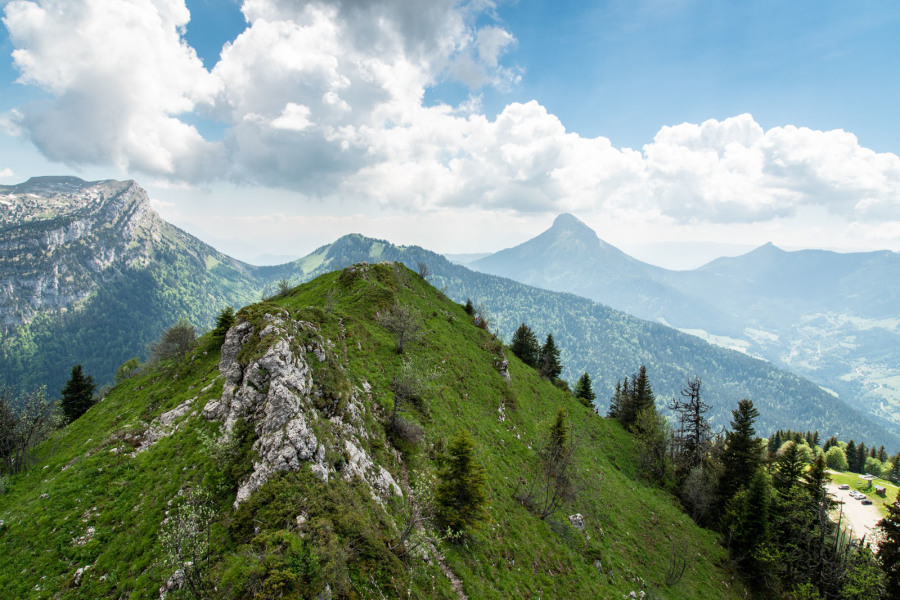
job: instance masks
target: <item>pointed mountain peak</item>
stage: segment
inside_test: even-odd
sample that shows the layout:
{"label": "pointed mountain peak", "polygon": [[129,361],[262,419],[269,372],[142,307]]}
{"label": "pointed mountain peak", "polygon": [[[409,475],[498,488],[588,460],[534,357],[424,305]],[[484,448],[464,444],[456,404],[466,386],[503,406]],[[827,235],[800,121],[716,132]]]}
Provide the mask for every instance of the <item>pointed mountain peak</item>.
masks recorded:
{"label": "pointed mountain peak", "polygon": [[576,238],[592,240],[599,239],[595,231],[583,222],[573,215],[568,213],[564,213],[557,216],[548,232],[559,233],[569,233],[574,234]]}
{"label": "pointed mountain peak", "polygon": [[781,254],[785,251],[776,246],[771,242],[767,242],[761,246],[750,252],[752,253],[771,254]]}
{"label": "pointed mountain peak", "polygon": [[566,229],[570,230],[575,229],[590,229],[586,224],[570,213],[562,213],[557,216],[554,221],[552,227]]}

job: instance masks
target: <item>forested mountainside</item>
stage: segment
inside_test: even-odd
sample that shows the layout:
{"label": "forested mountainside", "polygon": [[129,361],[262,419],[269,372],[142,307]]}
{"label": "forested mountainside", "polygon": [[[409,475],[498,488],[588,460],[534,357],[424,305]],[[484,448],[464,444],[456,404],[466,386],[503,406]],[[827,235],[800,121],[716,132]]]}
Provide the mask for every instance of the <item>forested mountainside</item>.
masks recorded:
{"label": "forested mountainside", "polygon": [[676,327],[723,346],[761,357],[837,393],[845,401],[878,419],[900,424],[900,287],[900,254],[892,252],[841,253],[813,250],[787,252],[768,244],[739,257],[718,259],[702,267],[687,271],[671,271],[640,262],[599,239],[595,232],[572,215],[560,215],[550,229],[529,241],[470,263],[471,268],[552,290],[575,293],[640,317]]}
{"label": "forested mountainside", "polygon": [[839,438],[881,440],[890,448],[900,450],[897,428],[860,412],[809,381],[740,352],[724,349],[660,324],[642,320],[578,296],[547,291],[507,279],[471,271],[419,246],[403,247],[357,235],[349,235],[291,264],[300,280],[360,261],[396,260],[416,269],[420,262],[430,270],[429,280],[455,301],[482,304],[506,341],[523,321],[533,328],[541,340],[551,332],[562,351],[563,377],[572,382],[587,371],[595,382],[600,410],[604,410],[618,380],[635,372],[645,364],[654,382],[659,404],[666,404],[679,395],[689,377],[702,378],[704,398],[712,406],[711,417],[716,428],[727,425],[731,408],[742,398],[751,398],[762,413],[758,427],[764,435],[783,427],[797,430],[842,431]]}
{"label": "forested mountainside", "polygon": [[[325,275],[260,304],[244,307],[226,335],[206,334],[183,359],[146,366],[135,376],[117,385],[100,403],[38,447],[29,471],[6,479],[0,498],[0,586],[10,597],[31,598],[457,598],[617,598],[644,593],[651,598],[723,600],[747,597],[714,533],[697,527],[668,493],[645,481],[639,466],[640,448],[615,420],[605,419],[519,361],[457,304],[399,264],[359,265]],[[572,448],[565,472],[568,490],[556,504],[541,504],[548,448]],[[389,315],[402,313],[417,327],[402,343]]]}
{"label": "forested mountainside", "polygon": [[[405,248],[355,235],[346,236],[300,260],[274,267],[251,267],[228,257],[162,220],[150,209],[146,193],[132,182],[85,183],[73,178],[38,178],[7,189],[7,206],[17,197],[33,217],[25,218],[17,211],[16,225],[5,226],[3,239],[20,240],[7,246],[1,266],[8,273],[6,299],[27,298],[30,290],[53,289],[57,299],[70,298],[68,306],[39,304],[45,293],[33,294],[32,308],[18,313],[27,323],[5,327],[0,342],[0,379],[23,390],[43,383],[55,397],[76,363],[99,382],[110,383],[117,368],[130,357],[146,357],[147,345],[181,317],[203,330],[211,327],[218,311],[229,304],[238,308],[274,291],[279,281],[297,282],[362,261],[398,260],[415,269],[421,261],[433,272],[429,279],[459,303],[470,298],[490,311],[494,325],[507,340],[519,324],[526,321],[542,337],[552,331],[563,353],[564,377],[572,382],[585,371],[596,381],[599,408],[603,411],[619,380],[646,364],[656,384],[661,405],[678,395],[689,377],[700,376],[716,427],[725,426],[731,406],[744,397],[752,398],[764,412],[759,427],[765,433],[781,428],[816,430],[845,439],[864,439],[886,445],[892,452],[900,448],[896,425],[888,429],[805,380],[735,352],[725,350],[658,324],[643,321],[580,297],[546,291],[454,265],[437,254],[415,247]],[[25,231],[56,233],[26,235]]]}
{"label": "forested mountainside", "polygon": [[22,388],[45,383],[52,394],[57,394],[73,364],[79,363],[99,381],[110,382],[118,366],[129,357],[145,356],[147,344],[157,339],[162,331],[180,318],[186,318],[199,327],[209,328],[219,310],[228,303],[239,307],[258,299],[265,280],[257,277],[259,269],[230,258],[158,217],[151,207],[146,192],[133,181],[86,182],[72,177],[37,177],[20,185],[0,187],[0,350],[0,379]]}

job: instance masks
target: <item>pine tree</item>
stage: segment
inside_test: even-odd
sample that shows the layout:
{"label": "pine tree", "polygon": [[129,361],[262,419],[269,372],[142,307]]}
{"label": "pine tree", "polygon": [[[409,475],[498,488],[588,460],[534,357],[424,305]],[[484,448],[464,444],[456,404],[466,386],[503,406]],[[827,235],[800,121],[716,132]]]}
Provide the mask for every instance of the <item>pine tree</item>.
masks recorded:
{"label": "pine tree", "polygon": [[565,410],[560,407],[554,420],[549,429],[546,440],[540,447],[538,454],[539,460],[533,476],[524,489],[516,494],[516,498],[526,507],[542,519],[550,517],[564,505],[574,500],[579,490],[574,476],[573,459],[577,444],[570,439],[570,428]]}
{"label": "pine tree", "polygon": [[724,504],[742,487],[746,485],[760,466],[762,445],[761,441],[756,435],[754,424],[759,415],[759,411],[754,407],[752,401],[746,399],[739,401],[738,408],[732,411],[731,431],[726,434],[725,448],[721,458],[723,469],[720,485],[720,493]]}
{"label": "pine tree", "polygon": [[823,447],[823,451],[827,453],[827,452],[831,447],[839,445],[839,442],[835,436],[831,436],[825,443]]}
{"label": "pine tree", "polygon": [[[610,400],[610,404],[607,416],[609,418],[613,418],[621,421],[623,406],[625,399],[622,388],[622,382],[617,380],[616,388],[613,396]],[[627,384],[627,377],[626,382]]]}
{"label": "pine tree", "polygon": [[219,314],[216,321],[216,325],[213,331],[213,336],[220,340],[224,340],[227,331],[234,325],[236,317],[235,316],[234,308],[229,305],[224,308]]}
{"label": "pine tree", "polygon": [[820,453],[806,471],[801,478],[803,487],[806,489],[815,502],[822,502],[823,496],[830,507],[831,501],[827,499],[826,486],[831,479],[827,471],[827,467],[824,455]]}
{"label": "pine tree", "polygon": [[784,442],[784,437],[782,432],[780,429],[768,440],[768,453],[772,455],[776,454],[778,450]]}
{"label": "pine tree", "polygon": [[578,380],[575,386],[574,391],[575,397],[579,399],[581,403],[588,407],[593,407],[593,401],[597,398],[592,388],[592,382],[589,375],[586,371]]}
{"label": "pine tree", "polygon": [[91,376],[84,376],[81,364],[73,366],[70,378],[61,392],[61,404],[66,421],[70,423],[86,412],[93,405],[93,397],[96,387]]}
{"label": "pine tree", "polygon": [[797,483],[806,466],[805,460],[798,444],[792,440],[783,446],[776,461],[776,468],[773,478],[773,485],[780,493],[785,494],[789,491],[792,486]]}
{"label": "pine tree", "polygon": [[643,364],[639,370],[638,376],[633,379],[634,396],[633,407],[633,411],[635,416],[646,408],[655,407],[655,399],[647,374],[646,368]]}
{"label": "pine tree", "polygon": [[848,443],[845,449],[845,455],[847,460],[848,466],[848,470],[855,471],[855,466],[857,461],[858,455],[858,451],[855,442],[851,439]]}
{"label": "pine tree", "polygon": [[877,556],[887,577],[887,598],[900,598],[900,502],[895,502],[887,507],[888,515],[877,524],[881,534]]}
{"label": "pine tree", "polygon": [[865,468],[865,461],[868,455],[868,449],[864,443],[861,441],[857,448],[857,452],[855,461],[851,466],[852,470],[857,473],[863,473]]}
{"label": "pine tree", "polygon": [[468,431],[460,430],[449,443],[444,465],[439,474],[439,483],[435,490],[436,519],[440,529],[446,528],[455,533],[464,533],[486,519],[486,470],[476,459],[474,453],[475,444]]}
{"label": "pine tree", "polygon": [[524,323],[522,323],[513,335],[510,348],[513,353],[528,366],[537,367],[540,350],[536,337],[531,328]]}
{"label": "pine tree", "polygon": [[670,407],[678,416],[674,444],[674,453],[676,457],[676,465],[682,474],[686,474],[694,467],[703,464],[712,435],[711,425],[705,415],[711,407],[702,401],[700,392],[702,383],[699,377],[693,377],[688,381],[686,386],[680,393],[687,401],[682,401],[675,399]]}
{"label": "pine tree", "polygon": [[900,483],[900,452],[891,459],[891,464],[889,476],[890,480],[895,483]]}
{"label": "pine tree", "polygon": [[731,540],[730,545],[732,557],[750,573],[757,573],[759,566],[755,558],[756,550],[769,540],[769,517],[771,502],[771,489],[765,470],[759,467],[752,477],[746,490],[742,490],[732,499],[725,518],[732,520],[728,528]]}
{"label": "pine tree", "polygon": [[546,340],[540,351],[540,375],[551,380],[558,378],[562,370],[562,366],[560,362],[560,352],[556,345],[552,334],[548,334]]}

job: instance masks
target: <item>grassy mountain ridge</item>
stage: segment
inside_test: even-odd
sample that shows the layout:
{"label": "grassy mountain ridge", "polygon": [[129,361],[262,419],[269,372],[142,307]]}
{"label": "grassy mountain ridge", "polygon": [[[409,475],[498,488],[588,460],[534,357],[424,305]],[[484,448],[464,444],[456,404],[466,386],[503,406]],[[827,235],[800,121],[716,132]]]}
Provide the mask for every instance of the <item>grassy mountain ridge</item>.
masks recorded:
{"label": "grassy mountain ridge", "polygon": [[551,331],[562,351],[563,377],[574,382],[582,372],[588,372],[594,381],[600,408],[605,411],[605,401],[612,396],[616,381],[635,372],[643,363],[648,368],[658,400],[663,404],[678,395],[687,379],[697,374],[704,382],[704,398],[712,407],[711,416],[717,428],[728,425],[733,407],[742,398],[751,398],[763,414],[757,426],[764,435],[786,426],[796,430],[842,431],[845,439],[876,439],[887,446],[900,449],[900,437],[896,431],[854,409],[807,380],[739,352],[723,349],[659,324],[642,320],[579,296],[548,291],[454,265],[440,255],[415,246],[403,247],[355,234],[344,237],[293,263],[299,278],[308,278],[358,261],[398,260],[413,269],[422,261],[433,274],[429,280],[456,301],[463,302],[468,298],[487,307],[500,334],[508,340],[521,322],[527,322],[541,338]]}
{"label": "grassy mountain ridge", "polygon": [[[263,374],[263,359],[283,342],[295,349],[283,358],[308,371],[309,391],[291,396],[323,449],[293,471],[273,475],[234,511],[234,487],[223,486],[214,497],[215,514],[210,527],[211,552],[206,570],[211,598],[255,597],[462,597],[445,574],[454,573],[459,590],[471,598],[571,597],[620,597],[646,584],[650,597],[727,599],[743,597],[743,586],[723,567],[728,561],[711,533],[697,528],[667,494],[638,480],[634,442],[617,423],[598,417],[510,355],[508,383],[496,369],[503,349],[461,309],[413,273],[397,265],[364,265],[326,274],[277,298],[244,308],[227,340],[244,340],[234,356],[241,363],[244,393],[259,384],[258,392],[270,400],[283,388],[274,371]],[[236,374],[220,372],[220,345],[208,336],[180,363],[149,370],[113,389],[99,404],[40,448],[40,461],[27,474],[14,477],[7,492],[0,495],[0,536],[6,551],[0,555],[0,588],[19,598],[155,598],[172,573],[161,538],[192,491],[216,482],[231,466],[262,461],[262,447],[234,462],[216,460],[207,440],[219,434],[221,422],[202,418],[213,403],[223,403]],[[400,496],[375,497],[370,470],[360,470],[359,450],[408,490],[432,482],[448,439],[463,427],[476,439],[476,458],[486,467],[489,519],[463,544],[444,540],[405,561],[389,549],[402,527],[405,506]],[[582,441],[574,463],[585,490],[552,519],[540,520],[512,498],[521,477],[529,477],[540,442],[559,406],[567,411],[574,436]],[[404,416],[424,429],[424,439],[416,445],[394,443],[384,428],[392,404],[391,379],[405,359],[436,375],[418,408]],[[398,356],[391,335],[375,321],[375,313],[397,302],[414,310],[423,325],[425,337]],[[668,577],[673,552],[690,556],[690,565],[677,583]],[[253,411],[244,414],[262,440],[268,433]],[[565,518],[576,511],[584,516],[585,532],[577,531]],[[314,462],[328,471],[327,484],[311,474]],[[295,333],[282,338],[278,326]],[[246,467],[237,478],[247,480]]]}

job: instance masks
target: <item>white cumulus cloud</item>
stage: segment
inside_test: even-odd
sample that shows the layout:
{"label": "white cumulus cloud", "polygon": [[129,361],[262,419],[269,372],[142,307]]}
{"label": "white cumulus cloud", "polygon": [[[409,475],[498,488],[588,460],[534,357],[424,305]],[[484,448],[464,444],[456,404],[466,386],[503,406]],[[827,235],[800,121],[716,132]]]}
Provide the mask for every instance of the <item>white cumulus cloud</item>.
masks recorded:
{"label": "white cumulus cloud", "polygon": [[[245,0],[242,8],[248,27],[222,50],[219,61],[208,71],[182,37],[191,16],[181,0],[15,0],[5,4],[3,20],[15,48],[12,57],[22,83],[44,89],[48,100],[20,107],[0,118],[4,131],[28,136],[47,157],[71,164],[105,164],[177,183],[224,181],[296,190],[302,198],[417,211],[485,210],[520,215],[566,211],[647,218],[674,224],[742,224],[793,219],[815,207],[872,238],[897,235],[900,210],[900,156],[865,149],[851,133],[784,126],[765,130],[750,115],[663,127],[641,150],[615,148],[606,137],[587,138],[569,130],[536,100],[509,104],[493,119],[480,113],[479,87],[515,85],[523,70],[504,61],[517,39],[494,16],[490,0]],[[471,87],[470,99],[458,106],[423,104],[426,89],[451,77]],[[206,140],[190,122],[198,116],[221,123],[222,139]]]}

